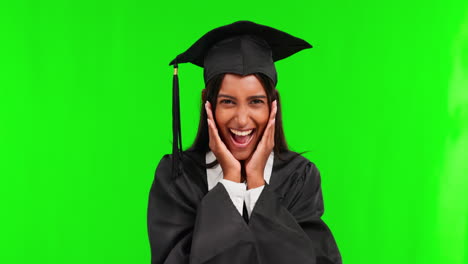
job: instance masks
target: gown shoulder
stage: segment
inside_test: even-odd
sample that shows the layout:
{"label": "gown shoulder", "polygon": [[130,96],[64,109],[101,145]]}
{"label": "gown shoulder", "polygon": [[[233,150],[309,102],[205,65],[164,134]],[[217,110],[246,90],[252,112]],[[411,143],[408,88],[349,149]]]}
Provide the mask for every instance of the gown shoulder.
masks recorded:
{"label": "gown shoulder", "polygon": [[181,161],[179,165],[181,172],[176,178],[172,173],[173,167],[173,154],[164,154],[158,164],[154,176],[154,182],[160,182],[171,185],[182,185],[182,188],[190,188],[190,185],[197,186],[201,192],[205,193],[207,189],[206,169],[205,162],[205,155],[201,153],[193,151],[183,151],[181,157]]}

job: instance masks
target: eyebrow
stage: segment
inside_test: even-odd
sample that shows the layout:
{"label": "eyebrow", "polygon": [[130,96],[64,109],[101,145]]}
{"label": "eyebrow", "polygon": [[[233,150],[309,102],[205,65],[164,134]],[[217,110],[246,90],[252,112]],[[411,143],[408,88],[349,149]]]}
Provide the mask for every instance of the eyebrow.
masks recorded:
{"label": "eyebrow", "polygon": [[[264,95],[256,95],[252,96],[250,96],[246,99],[252,100],[250,99],[264,99],[268,98]],[[238,98],[229,95],[223,94],[218,94],[218,97],[223,97],[236,100]]]}

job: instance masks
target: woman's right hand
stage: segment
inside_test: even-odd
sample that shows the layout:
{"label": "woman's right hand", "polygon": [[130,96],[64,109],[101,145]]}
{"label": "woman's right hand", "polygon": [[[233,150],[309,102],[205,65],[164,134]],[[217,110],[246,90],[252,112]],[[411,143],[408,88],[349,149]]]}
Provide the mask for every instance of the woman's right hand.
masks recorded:
{"label": "woman's right hand", "polygon": [[205,104],[205,108],[207,113],[207,117],[209,137],[209,147],[216,157],[223,171],[223,178],[229,180],[240,183],[241,179],[241,166],[240,162],[236,159],[228,149],[220,137],[214,120],[211,105],[211,104],[208,100]]}

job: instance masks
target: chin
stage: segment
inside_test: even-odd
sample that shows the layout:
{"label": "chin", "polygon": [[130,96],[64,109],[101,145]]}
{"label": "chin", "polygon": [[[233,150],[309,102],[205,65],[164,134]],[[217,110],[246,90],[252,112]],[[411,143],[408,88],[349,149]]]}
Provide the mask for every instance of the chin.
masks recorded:
{"label": "chin", "polygon": [[235,158],[240,161],[247,160],[250,156],[252,152],[251,150],[247,150],[245,151],[237,151],[232,153]]}

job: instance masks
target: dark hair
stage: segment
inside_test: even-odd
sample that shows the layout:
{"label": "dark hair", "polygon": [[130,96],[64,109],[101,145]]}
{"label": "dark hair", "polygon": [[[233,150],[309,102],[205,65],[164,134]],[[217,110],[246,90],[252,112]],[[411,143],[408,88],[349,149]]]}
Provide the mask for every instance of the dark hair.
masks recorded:
{"label": "dark hair", "polygon": [[[223,73],[212,78],[207,84],[202,96],[202,103],[200,113],[200,120],[197,135],[192,145],[189,150],[205,153],[209,151],[209,139],[207,119],[207,114],[203,104],[208,100],[211,103],[213,114],[215,113],[217,98],[225,74]],[[282,152],[288,151],[288,147],[286,141],[283,128],[280,97],[278,92],[275,88],[273,81],[268,77],[261,73],[255,73],[254,75],[259,79],[263,86],[267,95],[268,105],[270,106],[272,101],[277,100],[277,109],[275,125],[274,148],[273,149],[275,156],[279,157]],[[212,167],[218,163],[214,162],[207,167]]]}

